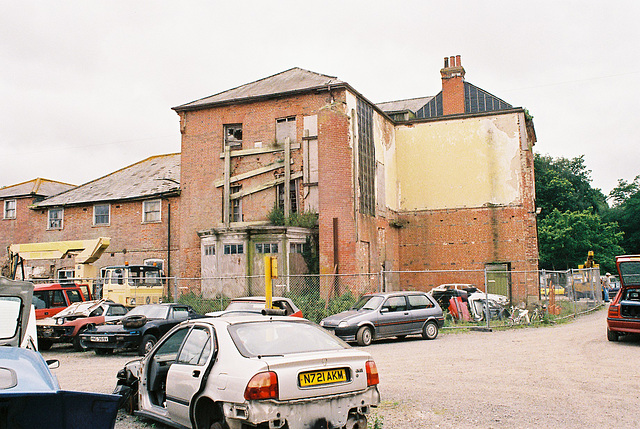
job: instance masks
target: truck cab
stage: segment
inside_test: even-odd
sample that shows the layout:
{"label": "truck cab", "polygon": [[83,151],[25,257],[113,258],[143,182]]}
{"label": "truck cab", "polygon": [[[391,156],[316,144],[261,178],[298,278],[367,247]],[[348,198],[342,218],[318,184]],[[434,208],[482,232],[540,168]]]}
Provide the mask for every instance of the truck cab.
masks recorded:
{"label": "truck cab", "polygon": [[107,267],[102,270],[103,274],[102,281],[102,297],[124,305],[128,307],[133,307],[146,304],[156,304],[161,303],[164,292],[165,284],[164,274],[160,267],[151,265],[124,265]]}

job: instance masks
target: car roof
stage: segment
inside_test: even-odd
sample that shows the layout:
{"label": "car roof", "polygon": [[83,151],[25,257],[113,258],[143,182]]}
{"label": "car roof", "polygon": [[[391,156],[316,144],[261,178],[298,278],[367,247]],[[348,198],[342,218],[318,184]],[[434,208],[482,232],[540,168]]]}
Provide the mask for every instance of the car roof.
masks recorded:
{"label": "car roof", "polygon": [[224,317],[224,315],[216,317],[209,316],[204,318],[194,319],[182,323],[197,323],[202,322],[214,325],[220,323],[224,323],[228,325],[233,325],[241,323],[254,322],[282,321],[296,323],[312,323],[306,319],[286,316],[282,316],[262,315],[258,313],[238,313],[230,317]]}
{"label": "car roof", "polygon": [[[249,297],[241,297],[232,299],[231,302],[244,301],[251,301],[262,302],[266,301],[266,297],[264,296],[253,296]],[[272,300],[290,300],[287,298],[275,296],[274,296],[273,295]]]}
{"label": "car roof", "polygon": [[369,293],[364,296],[379,296],[383,297],[396,296],[403,296],[419,294],[426,295],[426,292],[422,291],[397,291],[393,292],[383,292]]}

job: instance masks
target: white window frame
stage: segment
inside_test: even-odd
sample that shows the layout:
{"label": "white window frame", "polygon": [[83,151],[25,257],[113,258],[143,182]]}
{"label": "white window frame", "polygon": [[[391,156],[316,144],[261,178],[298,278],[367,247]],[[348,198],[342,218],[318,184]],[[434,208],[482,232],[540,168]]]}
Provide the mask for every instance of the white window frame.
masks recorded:
{"label": "white window frame", "polygon": [[[225,243],[223,246],[223,254],[225,255],[229,255],[244,254],[244,244],[242,243]],[[237,250],[242,250],[240,251]]]}
{"label": "white window frame", "polygon": [[206,256],[215,256],[216,254],[216,245],[214,244],[207,244],[203,245],[203,255]]}
{"label": "white window frame", "polygon": [[[159,199],[152,200],[147,200],[142,202],[142,223],[158,223],[162,222],[162,201]],[[153,203],[158,203],[158,211],[152,211],[147,207]],[[152,213],[157,213],[158,219],[151,220],[147,219],[147,215]]]}
{"label": "white window frame", "polygon": [[301,254],[304,252],[304,248],[305,244],[304,242],[291,242],[290,245],[290,249],[289,253]]}
{"label": "white window frame", "polygon": [[[279,243],[275,242],[263,242],[259,243],[255,243],[256,254],[278,254],[279,248],[280,248]],[[275,250],[275,252],[272,251]],[[266,250],[268,249],[269,251]]]}
{"label": "white window frame", "polygon": [[[8,200],[4,200],[3,208],[4,206],[3,214],[3,218],[6,219],[16,219],[16,215],[17,201],[16,199],[6,199]],[[12,216],[8,213],[13,212]],[[10,206],[12,202],[13,203],[11,208]]]}
{"label": "white window frame", "polygon": [[[64,208],[51,208],[48,210],[47,221],[47,230],[62,230],[64,225]],[[59,212],[60,216],[56,218],[51,218],[52,212]],[[59,222],[59,225],[54,224]]]}
{"label": "white window frame", "polygon": [[[107,203],[103,204],[94,204],[93,207],[93,216],[92,220],[93,222],[93,226],[110,226],[111,214],[110,215],[111,204]],[[108,221],[105,223],[97,223],[96,220],[96,207],[100,207],[98,206],[107,206],[108,210],[107,217],[108,215]],[[103,216],[105,215],[101,215],[99,216]]]}

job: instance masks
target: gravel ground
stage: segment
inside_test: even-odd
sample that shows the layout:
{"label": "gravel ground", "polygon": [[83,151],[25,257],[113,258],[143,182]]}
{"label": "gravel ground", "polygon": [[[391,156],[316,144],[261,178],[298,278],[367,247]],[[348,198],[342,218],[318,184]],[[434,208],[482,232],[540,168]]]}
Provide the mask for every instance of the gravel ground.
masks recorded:
{"label": "gravel ground", "polygon": [[[489,332],[443,332],[434,342],[411,337],[403,341],[391,340],[376,343],[365,349],[373,355],[380,373],[381,406],[370,416],[370,422],[382,421],[384,429],[415,428],[531,428],[535,427],[570,428],[640,428],[640,372],[638,368],[639,338],[624,338],[618,344],[606,341],[606,312],[601,310],[566,324],[551,327],[518,329]],[[47,359],[58,358],[62,365],[54,371],[64,389],[110,393],[115,386],[115,374],[128,361],[136,358],[135,354],[106,356],[97,356],[93,353],[74,353],[70,347],[57,346],[43,354]],[[149,428],[153,426],[152,422],[120,413],[115,429]],[[155,428],[165,428],[157,423]]]}

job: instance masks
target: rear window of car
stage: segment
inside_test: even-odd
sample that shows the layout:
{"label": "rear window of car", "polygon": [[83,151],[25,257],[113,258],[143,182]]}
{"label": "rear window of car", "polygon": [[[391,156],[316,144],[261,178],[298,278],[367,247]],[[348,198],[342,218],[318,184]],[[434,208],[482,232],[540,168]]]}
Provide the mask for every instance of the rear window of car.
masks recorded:
{"label": "rear window of car", "polygon": [[619,264],[622,281],[623,285],[628,286],[640,286],[640,261],[628,261],[626,262],[622,262]]}
{"label": "rear window of car", "polygon": [[411,309],[421,309],[433,307],[433,303],[429,300],[427,296],[423,295],[408,295],[408,299]]}
{"label": "rear window of car", "polygon": [[336,350],[344,349],[349,347],[346,343],[324,330],[309,322],[297,323],[293,322],[264,320],[266,321],[240,323],[229,326],[229,333],[234,343],[241,354],[246,357],[269,356],[284,356],[290,354]]}

